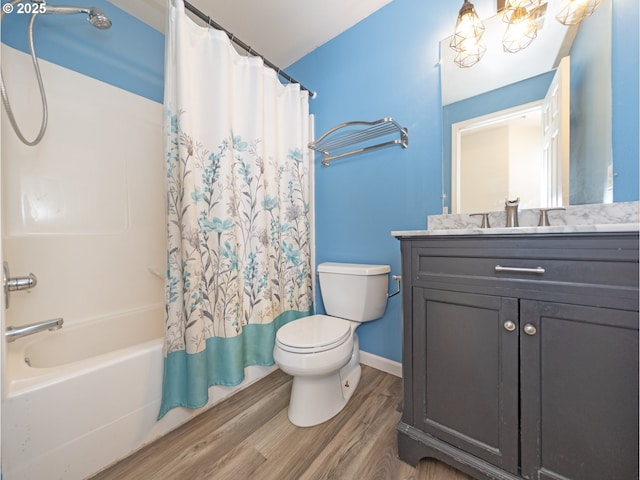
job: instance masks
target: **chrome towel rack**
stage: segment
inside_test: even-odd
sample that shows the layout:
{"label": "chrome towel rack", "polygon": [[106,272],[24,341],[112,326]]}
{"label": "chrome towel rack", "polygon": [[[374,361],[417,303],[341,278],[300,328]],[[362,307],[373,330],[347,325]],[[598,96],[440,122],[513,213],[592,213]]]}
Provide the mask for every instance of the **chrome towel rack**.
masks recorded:
{"label": "chrome towel rack", "polygon": [[[406,148],[408,147],[408,130],[400,125],[391,117],[387,117],[372,122],[364,121],[355,121],[343,123],[331,129],[314,141],[309,143],[308,147],[323,154],[322,165],[329,166],[331,160],[369,151],[396,145]],[[370,141],[377,139],[383,139],[392,135],[398,135],[398,138],[376,143]],[[365,144],[361,147],[351,150],[343,151],[347,148],[358,144]]]}

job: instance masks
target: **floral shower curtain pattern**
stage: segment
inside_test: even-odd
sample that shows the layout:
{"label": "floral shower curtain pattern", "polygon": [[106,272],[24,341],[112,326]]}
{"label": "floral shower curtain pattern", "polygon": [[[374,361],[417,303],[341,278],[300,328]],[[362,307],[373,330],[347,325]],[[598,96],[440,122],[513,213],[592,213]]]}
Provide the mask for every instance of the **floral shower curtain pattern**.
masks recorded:
{"label": "floral shower curtain pattern", "polygon": [[199,408],[208,402],[208,387],[215,385],[236,385],[243,380],[246,365],[273,365],[273,349],[276,329],[287,322],[313,313],[310,258],[310,213],[308,141],[308,94],[295,85],[282,86],[274,70],[265,67],[259,58],[242,56],[235,51],[224,32],[196,25],[186,16],[182,0],[170,1],[165,68],[165,148],[168,228],[167,273],[165,284],[166,321],[163,396],[159,418],[176,406]]}

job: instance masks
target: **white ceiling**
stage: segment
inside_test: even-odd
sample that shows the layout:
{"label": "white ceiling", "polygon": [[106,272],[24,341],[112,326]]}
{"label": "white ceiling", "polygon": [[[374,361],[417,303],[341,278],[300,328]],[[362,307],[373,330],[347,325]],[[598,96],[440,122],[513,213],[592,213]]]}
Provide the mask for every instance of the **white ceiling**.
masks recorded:
{"label": "white ceiling", "polygon": [[[279,67],[285,68],[315,49],[346,30],[390,2],[390,0],[227,0],[189,0],[192,5]],[[108,0],[113,4],[162,32],[165,28],[167,0]]]}

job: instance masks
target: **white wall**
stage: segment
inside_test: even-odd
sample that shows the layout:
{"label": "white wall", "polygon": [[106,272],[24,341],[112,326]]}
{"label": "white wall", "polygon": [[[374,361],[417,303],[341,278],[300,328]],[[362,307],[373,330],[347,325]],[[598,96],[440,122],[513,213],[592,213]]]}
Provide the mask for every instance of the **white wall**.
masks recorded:
{"label": "white wall", "polygon": [[464,134],[461,139],[461,146],[464,153],[460,164],[461,173],[460,198],[459,213],[478,213],[496,211],[504,208],[504,200],[507,196],[509,185],[509,157],[508,126],[500,126],[495,128],[485,129],[478,132]]}
{"label": "white wall", "polygon": [[[149,268],[163,273],[165,260],[164,188],[162,142],[162,105],[40,59],[49,108],[49,125],[44,140],[35,147],[28,147],[19,142],[3,112],[2,134],[3,253],[13,276],[35,273],[39,284],[30,292],[13,292],[6,315],[6,324],[20,325],[61,316],[67,324],[98,315],[163,302],[163,281],[150,273]],[[39,96],[29,55],[2,45],[3,71],[13,108],[27,138],[34,138],[41,118]]]}
{"label": "white wall", "polygon": [[542,139],[539,126],[516,126],[509,126],[509,164],[509,199],[521,198],[519,209],[537,208],[546,204],[541,203],[542,197],[543,174],[542,166],[543,162],[542,155]]}
{"label": "white wall", "polygon": [[464,153],[461,160],[460,213],[475,213],[503,210],[506,198],[513,200],[520,198],[520,208],[539,208],[541,204],[542,153],[540,127],[514,123],[464,133],[461,138],[461,148]]}

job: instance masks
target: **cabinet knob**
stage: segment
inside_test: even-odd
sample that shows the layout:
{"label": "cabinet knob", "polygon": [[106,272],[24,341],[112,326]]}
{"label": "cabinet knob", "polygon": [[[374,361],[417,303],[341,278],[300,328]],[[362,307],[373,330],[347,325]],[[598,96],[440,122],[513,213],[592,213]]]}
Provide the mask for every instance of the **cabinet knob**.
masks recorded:
{"label": "cabinet knob", "polygon": [[504,323],[504,328],[508,331],[514,331],[516,328],[516,324],[512,321],[509,320]]}
{"label": "cabinet knob", "polygon": [[534,325],[530,324],[526,324],[524,327],[524,332],[529,335],[535,335],[537,331],[536,327]]}

